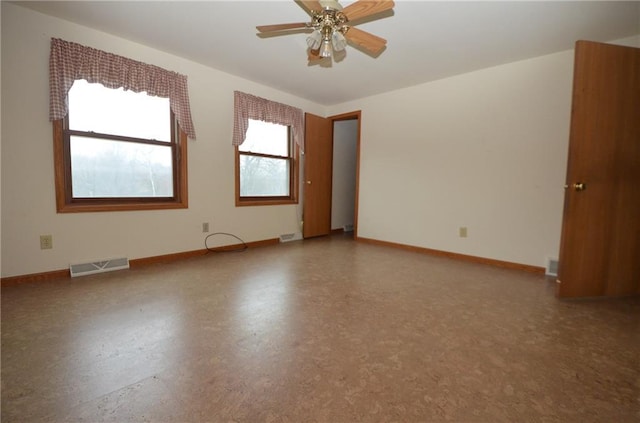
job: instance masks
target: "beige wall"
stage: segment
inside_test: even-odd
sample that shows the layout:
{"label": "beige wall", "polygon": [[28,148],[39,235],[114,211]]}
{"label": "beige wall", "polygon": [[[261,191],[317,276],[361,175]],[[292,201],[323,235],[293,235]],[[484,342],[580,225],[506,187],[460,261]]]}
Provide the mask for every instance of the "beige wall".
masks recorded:
{"label": "beige wall", "polygon": [[[212,231],[232,232],[246,241],[274,238],[281,234],[299,232],[299,207],[293,206],[245,207],[236,209],[234,195],[234,156],[231,144],[233,91],[238,90],[288,104],[319,115],[326,115],[324,107],[252,82],[238,78],[175,56],[7,3],[2,1],[2,277],[43,272],[67,268],[69,263],[124,255],[132,259],[204,248],[204,235],[201,231],[201,222],[209,222]],[[51,125],[48,119],[48,67],[50,37],[58,37],[160,66],[188,76],[192,112],[198,140],[189,142],[189,208],[185,210],[101,213],[57,214],[55,208]],[[53,234],[54,249],[39,250],[40,234]],[[233,239],[222,237],[210,239],[210,246],[234,243]]]}
{"label": "beige wall", "polygon": [[[358,109],[362,111],[358,236],[362,237],[544,267],[547,256],[558,256],[563,204],[563,191],[568,145],[572,84],[573,50],[559,53],[495,67],[363,99],[329,108],[329,114],[338,114]],[[457,229],[462,226],[468,227],[468,238],[459,238]],[[619,43],[638,45],[638,36]]]}

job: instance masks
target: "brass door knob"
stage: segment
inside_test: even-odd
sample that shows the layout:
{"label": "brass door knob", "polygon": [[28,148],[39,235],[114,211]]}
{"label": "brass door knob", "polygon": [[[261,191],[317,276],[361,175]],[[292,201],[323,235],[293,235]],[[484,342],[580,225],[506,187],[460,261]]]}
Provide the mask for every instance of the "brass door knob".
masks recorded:
{"label": "brass door knob", "polygon": [[313,183],[310,181],[306,181],[307,184],[310,185]]}
{"label": "brass door knob", "polygon": [[[582,191],[586,189],[586,184],[584,183],[579,182],[571,185],[572,188],[576,191]],[[563,189],[567,189],[571,186],[567,184],[565,184]]]}
{"label": "brass door knob", "polygon": [[581,182],[577,182],[579,183],[575,183],[572,185],[576,192],[577,191],[582,191],[586,189],[586,184]]}

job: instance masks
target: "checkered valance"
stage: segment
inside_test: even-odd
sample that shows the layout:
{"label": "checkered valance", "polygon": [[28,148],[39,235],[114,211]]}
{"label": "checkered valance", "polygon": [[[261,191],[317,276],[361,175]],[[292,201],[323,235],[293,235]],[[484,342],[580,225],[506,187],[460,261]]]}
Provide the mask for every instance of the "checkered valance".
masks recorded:
{"label": "checkered valance", "polygon": [[301,151],[304,152],[304,119],[302,110],[285,104],[279,103],[237,91],[234,91],[234,124],[232,144],[237,146],[242,144],[245,140],[249,119],[258,120],[283,125],[290,126],[294,142],[298,145]]}
{"label": "checkered valance", "polygon": [[136,92],[144,91],[153,96],[169,98],[171,109],[175,115],[181,128],[190,139],[195,139],[195,131],[192,121],[189,102],[187,80],[186,76],[151,65],[61,39],[51,38],[51,46],[49,67],[50,95],[50,121],[64,118],[68,112],[68,93],[75,80],[84,79],[91,83],[99,83],[108,88],[122,88]]}

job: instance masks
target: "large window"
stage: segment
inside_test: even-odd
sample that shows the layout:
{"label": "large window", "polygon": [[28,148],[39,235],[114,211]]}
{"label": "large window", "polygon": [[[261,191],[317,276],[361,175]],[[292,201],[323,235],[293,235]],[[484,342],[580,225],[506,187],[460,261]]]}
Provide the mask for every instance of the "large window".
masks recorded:
{"label": "large window", "polygon": [[76,80],[68,93],[68,113],[64,119],[54,121],[54,130],[57,203],[59,212],[183,208],[187,206],[186,169],[186,137],[179,128],[171,111],[168,98],[151,96],[146,93],[107,88],[100,84],[91,84],[83,80]]}
{"label": "large window", "polygon": [[246,137],[243,143],[236,147],[236,205],[256,205],[285,204],[297,202],[297,173],[298,152],[297,145],[292,141],[291,130],[289,126],[249,119]]}

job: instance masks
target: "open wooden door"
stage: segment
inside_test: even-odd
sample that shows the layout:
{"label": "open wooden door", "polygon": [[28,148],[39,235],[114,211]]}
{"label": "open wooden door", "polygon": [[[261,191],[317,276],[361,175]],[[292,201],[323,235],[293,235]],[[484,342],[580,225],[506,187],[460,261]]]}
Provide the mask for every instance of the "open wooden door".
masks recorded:
{"label": "open wooden door", "polygon": [[557,292],[559,297],[579,297],[618,296],[640,294],[640,49],[583,41],[576,43],[572,111],[569,150]]}
{"label": "open wooden door", "polygon": [[333,155],[332,132],[332,121],[306,112],[305,117],[305,146],[304,183],[303,237],[307,238],[328,235],[331,229],[332,163]]}

